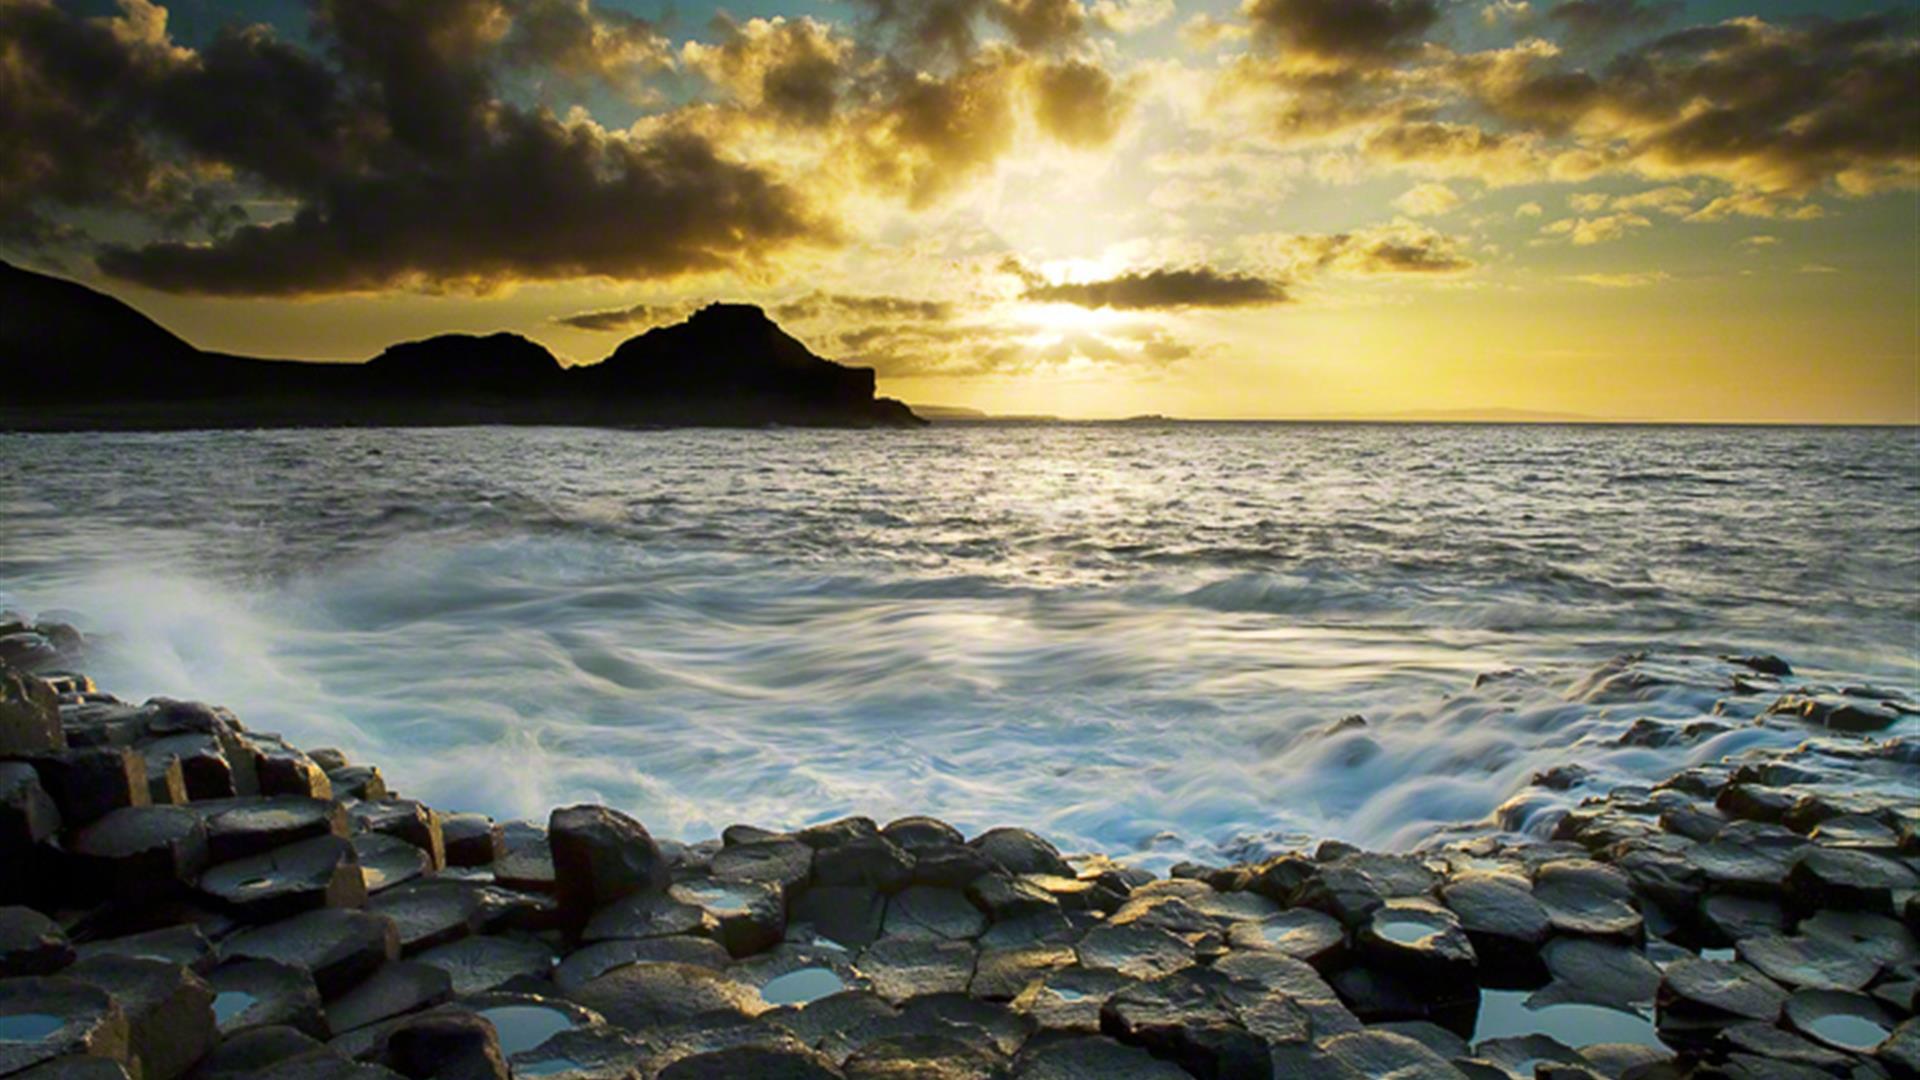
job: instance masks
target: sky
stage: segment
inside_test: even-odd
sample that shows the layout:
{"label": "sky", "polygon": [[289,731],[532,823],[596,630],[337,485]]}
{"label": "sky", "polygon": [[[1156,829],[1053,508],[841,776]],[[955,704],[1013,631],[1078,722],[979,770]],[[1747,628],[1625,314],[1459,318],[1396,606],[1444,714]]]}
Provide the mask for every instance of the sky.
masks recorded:
{"label": "sky", "polygon": [[822,356],[877,368],[881,393],[916,403],[1067,416],[1362,417],[1522,411],[1645,420],[1920,422],[1920,8],[1912,3],[1685,0],[843,0],[705,4],[648,0],[0,0],[0,257],[102,287],[206,349],[285,358],[362,359],[397,341],[456,331],[525,333],[571,364],[598,361],[627,337],[716,300],[758,302]]}

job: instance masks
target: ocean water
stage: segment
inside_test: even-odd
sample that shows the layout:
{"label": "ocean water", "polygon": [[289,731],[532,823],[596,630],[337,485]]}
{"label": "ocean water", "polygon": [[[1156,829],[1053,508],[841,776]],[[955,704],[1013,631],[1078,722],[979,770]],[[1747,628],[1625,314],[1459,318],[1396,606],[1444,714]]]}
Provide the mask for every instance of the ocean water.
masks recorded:
{"label": "ocean water", "polygon": [[[1711,710],[1728,681],[1722,653],[1777,652],[1806,680],[1873,683],[1913,692],[1920,683],[1920,436],[1914,430],[1174,424],[943,426],[909,432],[498,429],[0,436],[0,606],[65,616],[100,638],[89,672],[123,698],[162,694],[229,704],[249,726],[381,764],[393,788],[445,807],[540,818],[554,804],[592,799],[625,808],[663,835],[699,840],[736,821],[790,827],[847,814],[936,813],[967,830],[1027,824],[1072,850],[1103,850],[1159,868],[1178,858],[1238,858],[1322,837],[1407,849],[1460,822],[1539,830],[1569,799],[1791,735],[1745,726],[1695,745],[1656,750],[1615,745],[1635,717],[1691,717]],[[1594,691],[1594,670],[1629,652],[1673,682],[1627,700]],[[1571,761],[1593,771],[1588,785],[1562,793],[1527,788],[1534,772]],[[1488,817],[1522,791],[1527,813]]]}

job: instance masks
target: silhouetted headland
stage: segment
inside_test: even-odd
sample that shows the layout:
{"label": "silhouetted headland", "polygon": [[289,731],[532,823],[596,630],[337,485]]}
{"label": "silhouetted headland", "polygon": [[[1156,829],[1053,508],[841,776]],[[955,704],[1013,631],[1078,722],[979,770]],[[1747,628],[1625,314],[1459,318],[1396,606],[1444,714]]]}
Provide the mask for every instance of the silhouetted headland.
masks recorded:
{"label": "silhouetted headland", "polygon": [[875,396],[875,371],[821,359],[754,305],[712,303],[678,325],[653,329],[626,341],[601,363],[566,368],[542,345],[515,334],[450,334],[394,345],[365,363],[327,363],[250,358],[201,351],[124,303],[80,284],[0,263],[0,430],[52,430],[547,424],[614,426],[911,426],[923,422],[901,402]]}

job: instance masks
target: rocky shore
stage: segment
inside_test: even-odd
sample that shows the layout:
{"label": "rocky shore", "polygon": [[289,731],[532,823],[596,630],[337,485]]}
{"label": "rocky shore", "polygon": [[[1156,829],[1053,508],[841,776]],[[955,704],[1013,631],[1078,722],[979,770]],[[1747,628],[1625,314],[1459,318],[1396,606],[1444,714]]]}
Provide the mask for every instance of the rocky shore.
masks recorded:
{"label": "rocky shore", "polygon": [[[1766,656],[1735,660],[1730,707],[1692,722],[1645,721],[1625,736],[1658,748],[1742,724],[1805,729],[1801,745],[1694,765],[1653,786],[1617,789],[1557,818],[1549,838],[1494,832],[1446,839],[1416,854],[1372,854],[1337,842],[1238,867],[1181,866],[1166,880],[1100,855],[1066,856],[1030,831],[1002,827],[968,839],[935,818],[847,819],[785,833],[738,824],[709,842],[677,844],[607,806],[560,807],[544,822],[498,822],[404,798],[375,766],[250,729],[221,707],[161,698],[131,705],[80,675],[82,638],[67,627],[0,618],[0,930],[0,1075],[37,1077],[554,1078],[1358,1078],[1896,1078],[1920,1076],[1920,742],[1896,733],[1915,710],[1893,691],[1786,685],[1786,664]],[[1626,657],[1602,676],[1627,695],[1647,675]],[[1537,777],[1543,790],[1579,783],[1579,764]]]}

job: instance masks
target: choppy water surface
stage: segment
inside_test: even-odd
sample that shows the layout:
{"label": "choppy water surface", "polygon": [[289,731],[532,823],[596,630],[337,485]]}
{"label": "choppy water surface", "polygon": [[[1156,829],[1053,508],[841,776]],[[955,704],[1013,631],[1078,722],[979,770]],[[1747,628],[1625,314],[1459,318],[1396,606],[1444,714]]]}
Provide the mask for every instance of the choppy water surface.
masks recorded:
{"label": "choppy water surface", "polygon": [[[0,436],[0,602],[111,635],[91,671],[122,697],[164,693],[230,704],[249,725],[380,763],[395,787],[446,806],[541,817],[553,803],[592,798],[627,808],[662,833],[697,840],[736,820],[790,826],[844,814],[940,813],[965,829],[1027,823],[1071,848],[1140,852],[1147,863],[1248,852],[1304,834],[1408,847],[1444,823],[1482,818],[1545,767],[1577,760],[1603,785],[1784,737],[1748,727],[1679,751],[1615,748],[1611,740],[1637,715],[1695,715],[1712,694],[1680,693],[1628,706],[1594,704],[1569,687],[1616,653],[1643,649],[1676,663],[1726,652],[1777,651],[1807,676],[1914,687],[1920,673],[1920,450],[1914,431],[1234,425],[939,427],[917,432],[608,432],[565,429]],[[1476,674],[1513,667],[1530,674],[1472,690]],[[1328,737],[1325,728],[1353,712],[1369,724]]]}

